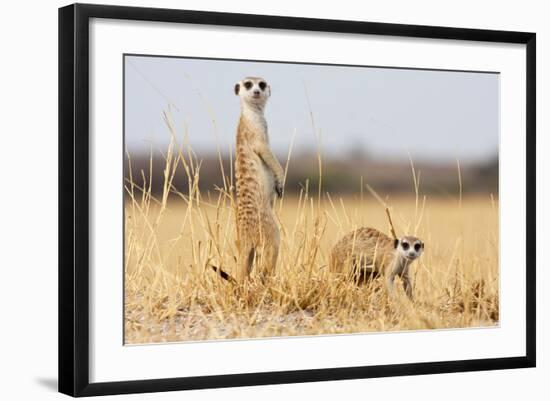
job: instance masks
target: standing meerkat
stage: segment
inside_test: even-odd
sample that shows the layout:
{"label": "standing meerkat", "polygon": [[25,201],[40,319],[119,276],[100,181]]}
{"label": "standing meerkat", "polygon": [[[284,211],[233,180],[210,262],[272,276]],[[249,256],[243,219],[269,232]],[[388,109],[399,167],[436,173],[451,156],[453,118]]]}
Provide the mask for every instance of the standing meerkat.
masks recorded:
{"label": "standing meerkat", "polygon": [[381,274],[385,275],[386,284],[389,291],[393,293],[395,276],[399,276],[402,280],[404,289],[409,298],[413,299],[413,291],[409,271],[410,266],[422,253],[424,249],[424,243],[415,236],[406,236],[397,239],[393,239],[381,232],[373,228],[363,227],[349,233],[339,240],[333,248],[330,255],[329,266],[330,271],[334,273],[343,273],[350,274],[357,279],[365,275],[377,276]]}
{"label": "standing meerkat", "polygon": [[248,77],[235,84],[234,91],[240,99],[241,109],[236,138],[236,154],[235,167],[237,198],[237,241],[239,253],[235,280],[218,268],[212,267],[225,279],[242,284],[250,274],[255,260],[258,268],[263,275],[271,274],[275,267],[279,253],[280,236],[273,209],[274,196],[283,197],[283,169],[270,149],[267,124],[264,114],[265,105],[271,93],[270,87],[264,79],[257,77]]}

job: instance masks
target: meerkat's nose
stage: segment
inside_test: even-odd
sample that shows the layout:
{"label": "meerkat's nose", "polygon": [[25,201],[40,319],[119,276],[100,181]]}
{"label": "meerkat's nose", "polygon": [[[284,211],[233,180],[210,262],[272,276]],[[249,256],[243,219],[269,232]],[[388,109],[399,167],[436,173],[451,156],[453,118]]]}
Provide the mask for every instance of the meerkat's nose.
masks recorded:
{"label": "meerkat's nose", "polygon": [[260,90],[256,89],[253,91],[254,96],[255,95],[259,95],[260,94]]}

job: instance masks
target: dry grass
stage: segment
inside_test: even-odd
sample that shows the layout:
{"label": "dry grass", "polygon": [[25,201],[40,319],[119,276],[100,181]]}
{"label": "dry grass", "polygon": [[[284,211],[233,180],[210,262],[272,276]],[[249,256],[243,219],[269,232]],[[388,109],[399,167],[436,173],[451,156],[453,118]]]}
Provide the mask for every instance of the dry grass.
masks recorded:
{"label": "dry grass", "polygon": [[[327,194],[310,196],[306,187],[299,197],[285,197],[275,205],[281,229],[281,248],[276,275],[264,286],[253,276],[250,285],[240,289],[222,279],[206,266],[211,263],[232,272],[236,260],[234,204],[231,172],[227,172],[224,188],[218,188],[208,195],[198,192],[201,165],[189,147],[178,145],[170,119],[165,117],[172,136],[172,143],[164,156],[166,160],[164,193],[157,199],[152,196],[146,172],[140,177],[126,177],[125,262],[125,341],[134,343],[325,334],[404,330],[492,326],[498,324],[499,315],[498,244],[498,203],[491,195],[468,197],[459,192],[455,198],[426,198],[421,195],[420,176],[412,164],[411,196],[378,200],[358,189],[357,197],[335,198]],[[359,226],[368,225],[390,233],[383,202],[390,206],[397,235],[414,234],[426,241],[426,251],[413,266],[415,300],[412,304],[400,290],[396,299],[389,299],[379,280],[360,287],[332,276],[326,267],[330,248],[342,235]],[[173,180],[175,169],[185,169],[189,179],[188,188],[180,188]],[[457,188],[462,186],[457,177]]]}

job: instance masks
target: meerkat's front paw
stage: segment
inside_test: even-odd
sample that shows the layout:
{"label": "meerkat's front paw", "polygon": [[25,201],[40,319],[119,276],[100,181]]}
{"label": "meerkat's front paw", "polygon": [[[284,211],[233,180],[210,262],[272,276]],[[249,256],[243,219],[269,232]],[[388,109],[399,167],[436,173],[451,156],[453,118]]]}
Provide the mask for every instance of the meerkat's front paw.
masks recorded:
{"label": "meerkat's front paw", "polygon": [[283,188],[282,183],[278,181],[278,182],[275,183],[275,191],[277,194],[278,198],[282,198],[283,194]]}

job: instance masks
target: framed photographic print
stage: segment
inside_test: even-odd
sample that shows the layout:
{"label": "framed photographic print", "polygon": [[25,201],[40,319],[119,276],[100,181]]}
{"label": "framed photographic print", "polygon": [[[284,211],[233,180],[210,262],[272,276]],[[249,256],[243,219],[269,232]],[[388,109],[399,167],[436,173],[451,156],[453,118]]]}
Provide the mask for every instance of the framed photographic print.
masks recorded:
{"label": "framed photographic print", "polygon": [[82,396],[533,367],[535,361],[535,34],[531,33],[271,16],[78,4],[59,9],[59,391],[74,396]]}

